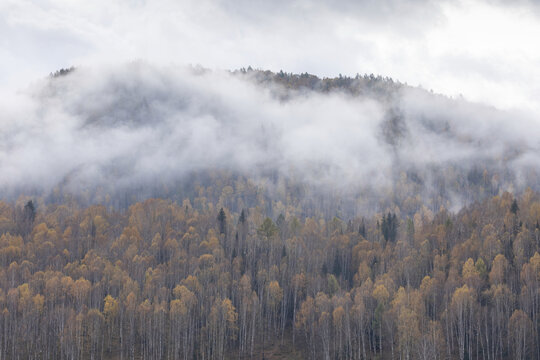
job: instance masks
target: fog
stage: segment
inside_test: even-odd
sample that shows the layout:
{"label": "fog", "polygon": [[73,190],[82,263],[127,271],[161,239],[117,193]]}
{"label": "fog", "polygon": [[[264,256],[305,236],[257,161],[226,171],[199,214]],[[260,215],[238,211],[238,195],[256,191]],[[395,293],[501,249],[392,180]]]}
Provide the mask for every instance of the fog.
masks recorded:
{"label": "fog", "polygon": [[[422,187],[421,193],[433,196],[440,192],[440,176],[450,167],[466,173],[474,169],[487,170],[498,177],[499,191],[538,186],[538,181],[531,183],[528,177],[540,161],[540,123],[524,113],[503,111],[457,99],[452,99],[417,88],[402,86],[383,99],[372,96],[353,96],[344,91],[286,90],[276,83],[260,84],[252,75],[174,66],[154,66],[142,61],[115,66],[79,68],[67,75],[40,80],[24,91],[2,100],[3,128],[0,134],[0,186],[2,198],[12,198],[24,193],[46,193],[59,186],[75,193],[98,187],[113,192],[136,187],[148,187],[163,183],[181,181],[191,174],[208,170],[225,170],[261,180],[271,174],[318,188],[347,192],[370,191],[381,194],[391,191],[402,176],[414,176]],[[445,190],[456,206],[461,206],[461,194],[452,194],[450,183]]]}

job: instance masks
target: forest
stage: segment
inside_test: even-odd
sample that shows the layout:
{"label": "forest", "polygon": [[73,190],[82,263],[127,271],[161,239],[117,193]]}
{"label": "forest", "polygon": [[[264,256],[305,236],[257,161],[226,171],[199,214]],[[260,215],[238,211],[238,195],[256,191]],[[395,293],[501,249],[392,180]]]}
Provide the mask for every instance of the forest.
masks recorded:
{"label": "forest", "polygon": [[304,215],[293,193],[286,193],[289,203],[269,202],[260,186],[240,178],[217,189],[199,186],[192,198],[186,197],[181,203],[163,199],[150,199],[130,205],[126,211],[103,205],[83,206],[66,196],[62,203],[48,204],[41,198],[20,197],[16,203],[0,202],[0,358],[5,359],[262,359],[295,358],[330,359],[538,359],[540,352],[539,329],[540,291],[540,194],[529,189],[517,198],[507,192],[470,205],[453,214],[442,207],[436,213],[421,205],[411,217],[401,215],[399,207],[367,217],[342,218]]}
{"label": "forest", "polygon": [[0,360],[540,360],[540,0],[120,0],[0,0]]}
{"label": "forest", "polygon": [[[511,127],[510,114],[372,75],[330,78],[248,69],[219,73],[197,68],[169,72],[136,62],[97,76],[91,70],[72,68],[56,71],[33,91],[30,104],[5,127],[0,156],[0,359],[186,359],[339,359],[449,359],[540,359],[540,177],[534,165],[539,162],[533,124],[524,130]],[[42,129],[38,138],[18,124],[18,118],[31,129]],[[73,154],[64,155],[68,145]]]}

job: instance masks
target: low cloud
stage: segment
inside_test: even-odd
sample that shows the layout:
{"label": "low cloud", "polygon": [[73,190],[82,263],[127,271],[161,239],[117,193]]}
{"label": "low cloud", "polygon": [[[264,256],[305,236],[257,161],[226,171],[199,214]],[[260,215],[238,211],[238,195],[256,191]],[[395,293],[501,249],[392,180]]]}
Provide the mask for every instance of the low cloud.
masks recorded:
{"label": "low cloud", "polygon": [[[475,171],[488,171],[490,176],[498,176],[499,190],[525,184],[530,168],[540,162],[540,123],[522,113],[503,111],[437,95],[415,88],[388,89],[389,97],[354,96],[342,91],[288,91],[276,83],[261,84],[251,75],[189,68],[154,66],[141,61],[120,66],[80,68],[67,75],[43,80],[24,92],[3,100],[4,123],[0,141],[0,188],[4,198],[22,191],[48,192],[59,185],[74,192],[98,186],[112,192],[136,186],[152,186],[160,183],[178,181],[195,172],[218,169],[260,178],[272,173],[320,188],[354,192],[370,189],[379,194],[395,191],[401,178],[406,175],[420,184],[420,193],[433,197],[444,190],[452,198],[453,183]],[[446,179],[447,184],[440,190],[450,169],[465,174]]]}

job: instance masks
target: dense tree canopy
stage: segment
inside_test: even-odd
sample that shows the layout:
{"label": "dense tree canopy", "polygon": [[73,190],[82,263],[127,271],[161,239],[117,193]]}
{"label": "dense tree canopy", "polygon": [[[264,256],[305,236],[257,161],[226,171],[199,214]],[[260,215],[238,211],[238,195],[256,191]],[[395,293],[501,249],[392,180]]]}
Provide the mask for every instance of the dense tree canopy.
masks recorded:
{"label": "dense tree canopy", "polygon": [[[270,357],[278,350],[292,357],[319,359],[477,359],[540,359],[540,241],[540,195],[529,190],[518,198],[506,192],[452,213],[442,207],[434,213],[420,206],[413,212],[394,206],[374,215],[343,218],[327,215],[315,206],[308,217],[300,202],[271,202],[259,195],[248,201],[249,190],[238,181],[236,187],[200,188],[198,196],[177,201],[154,199],[134,203],[126,210],[100,205],[83,207],[70,198],[51,204],[39,199],[22,198],[15,204],[0,202],[0,358],[73,359],[125,358],[130,359],[206,359]],[[204,196],[213,192],[221,194],[215,203]]]}

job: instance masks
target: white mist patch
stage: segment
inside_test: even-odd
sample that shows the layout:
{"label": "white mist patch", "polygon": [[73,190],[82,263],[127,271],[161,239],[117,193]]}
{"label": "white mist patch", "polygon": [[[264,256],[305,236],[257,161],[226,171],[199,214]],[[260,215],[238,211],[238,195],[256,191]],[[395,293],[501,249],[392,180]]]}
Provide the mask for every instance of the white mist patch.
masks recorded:
{"label": "white mist patch", "polygon": [[338,189],[370,189],[386,191],[405,173],[412,171],[427,192],[433,191],[439,169],[453,167],[467,171],[478,166],[520,173],[523,168],[539,163],[539,145],[540,123],[522,114],[503,112],[487,107],[433,95],[421,90],[404,87],[394,95],[392,101],[348,95],[342,92],[293,91],[284,96],[284,89],[277,85],[261,85],[249,76],[234,75],[227,72],[212,72],[176,67],[156,67],[143,63],[131,63],[122,66],[78,69],[67,75],[44,80],[2,104],[3,111],[0,150],[0,188],[4,197],[22,189],[47,192],[59,184],[74,191],[97,186],[111,190],[177,180],[195,172],[216,169],[236,172],[258,178],[270,171],[314,185]]}

